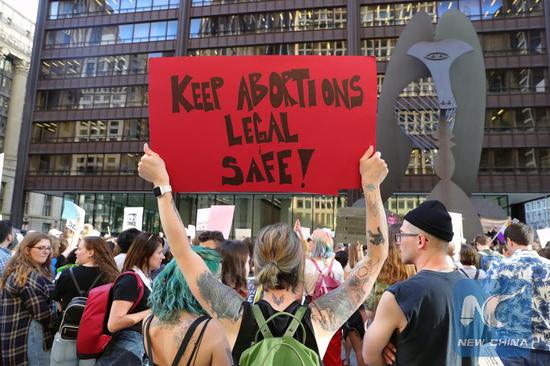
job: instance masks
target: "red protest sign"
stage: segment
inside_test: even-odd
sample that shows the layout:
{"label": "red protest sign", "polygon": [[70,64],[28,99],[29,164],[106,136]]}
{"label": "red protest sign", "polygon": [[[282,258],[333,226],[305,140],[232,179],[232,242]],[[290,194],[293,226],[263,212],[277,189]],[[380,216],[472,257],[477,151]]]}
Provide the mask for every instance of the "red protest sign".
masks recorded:
{"label": "red protest sign", "polygon": [[375,143],[375,124],[377,89],[376,64],[372,57],[284,56],[252,56],[248,57],[176,57],[151,59],[149,75],[149,106],[151,145],[165,160],[173,189],[180,192],[300,192],[334,194],[341,189],[361,187],[357,162],[368,146]]}

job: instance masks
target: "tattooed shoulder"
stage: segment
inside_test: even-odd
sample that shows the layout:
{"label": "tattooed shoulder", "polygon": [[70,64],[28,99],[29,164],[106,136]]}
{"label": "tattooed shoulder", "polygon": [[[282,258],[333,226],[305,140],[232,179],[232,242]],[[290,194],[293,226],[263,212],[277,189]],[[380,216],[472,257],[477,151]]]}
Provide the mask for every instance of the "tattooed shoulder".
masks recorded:
{"label": "tattooed shoulder", "polygon": [[220,319],[226,319],[236,321],[241,317],[243,300],[235,290],[223,284],[209,271],[205,271],[200,274],[197,279],[197,285],[202,296],[212,311],[214,316]]}

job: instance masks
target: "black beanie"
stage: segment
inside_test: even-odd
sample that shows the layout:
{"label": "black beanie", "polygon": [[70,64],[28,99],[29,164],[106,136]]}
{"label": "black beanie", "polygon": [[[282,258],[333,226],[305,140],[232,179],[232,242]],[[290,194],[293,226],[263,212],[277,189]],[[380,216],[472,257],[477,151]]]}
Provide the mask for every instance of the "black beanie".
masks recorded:
{"label": "black beanie", "polygon": [[439,200],[430,200],[425,201],[416,208],[405,215],[404,219],[421,230],[447,242],[450,242],[453,238],[453,234],[452,219],[444,205]]}

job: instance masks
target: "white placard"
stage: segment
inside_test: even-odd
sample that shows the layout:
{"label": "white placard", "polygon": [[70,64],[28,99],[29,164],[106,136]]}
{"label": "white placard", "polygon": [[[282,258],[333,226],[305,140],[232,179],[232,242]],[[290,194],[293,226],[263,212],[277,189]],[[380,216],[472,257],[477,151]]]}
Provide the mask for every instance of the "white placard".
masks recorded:
{"label": "white placard", "polygon": [[307,240],[310,237],[311,233],[311,229],[307,227],[301,227],[301,231],[302,231],[303,238]]}
{"label": "white placard", "polygon": [[123,231],[131,228],[135,228],[141,231],[142,229],[143,218],[143,214],[144,208],[142,207],[125,207],[124,210],[123,227]]}
{"label": "white placard", "polygon": [[202,208],[204,209],[199,209],[197,210],[196,231],[199,232],[208,230],[208,223],[210,215],[210,208]]}
{"label": "white placard", "polygon": [[542,249],[543,247],[544,249],[546,245],[550,240],[550,228],[543,228],[545,229],[541,229],[537,230],[537,232]]}
{"label": "white placard", "polygon": [[235,239],[237,240],[241,240],[245,238],[253,236],[252,235],[252,230],[248,228],[235,228]]}
{"label": "white placard", "polygon": [[462,214],[460,213],[449,212],[452,220],[452,224],[453,230],[454,235],[452,241],[448,244],[454,246],[454,254],[453,258],[455,261],[459,261],[459,255],[462,243],[463,237],[463,221]]}
{"label": "white placard", "polygon": [[195,225],[188,225],[187,230],[186,228],[187,234],[187,236],[191,238],[191,241],[196,235],[196,229]]}

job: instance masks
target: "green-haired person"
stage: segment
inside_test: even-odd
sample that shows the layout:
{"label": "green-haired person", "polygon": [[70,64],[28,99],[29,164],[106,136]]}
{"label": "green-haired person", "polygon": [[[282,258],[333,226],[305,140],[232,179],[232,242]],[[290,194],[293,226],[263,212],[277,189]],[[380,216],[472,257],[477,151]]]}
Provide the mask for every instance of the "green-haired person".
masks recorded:
{"label": "green-haired person", "polygon": [[[144,331],[145,347],[151,366],[156,365],[162,366],[167,365],[231,365],[231,350],[226,337],[222,336],[224,331],[219,322],[211,318],[195,298],[192,293],[185,279],[174,260],[172,260],[155,279],[149,301],[152,314],[144,323]],[[221,257],[219,253],[212,249],[196,246],[191,249],[201,257],[209,270],[216,276],[219,272]]]}

